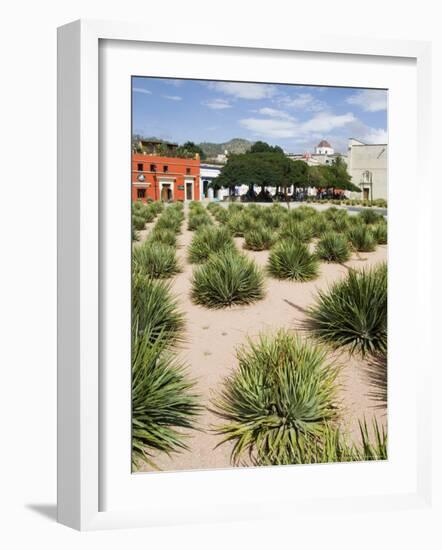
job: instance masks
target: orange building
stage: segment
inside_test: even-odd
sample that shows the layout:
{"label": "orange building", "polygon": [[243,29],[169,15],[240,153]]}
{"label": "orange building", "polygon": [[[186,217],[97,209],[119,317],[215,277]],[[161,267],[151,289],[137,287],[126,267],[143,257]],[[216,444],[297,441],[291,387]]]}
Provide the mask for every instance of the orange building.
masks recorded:
{"label": "orange building", "polygon": [[200,161],[198,157],[193,159],[163,156],[154,154],[132,153],[132,200],[145,202],[149,199],[154,200],[175,201],[200,200]]}

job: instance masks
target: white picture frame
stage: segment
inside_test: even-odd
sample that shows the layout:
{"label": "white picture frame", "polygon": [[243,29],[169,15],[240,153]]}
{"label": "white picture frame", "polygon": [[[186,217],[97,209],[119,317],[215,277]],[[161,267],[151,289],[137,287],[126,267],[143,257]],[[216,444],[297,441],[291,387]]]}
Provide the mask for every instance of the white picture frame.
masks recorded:
{"label": "white picture frame", "polygon": [[[76,21],[59,29],[58,42],[58,357],[58,521],[64,524],[82,530],[252,518],[262,517],[262,502],[278,500],[278,484],[285,484],[290,469],[249,469],[246,483],[256,485],[257,476],[275,485],[274,493],[257,497],[252,491],[248,507],[232,505],[226,500],[213,507],[202,504],[148,507],[130,506],[122,497],[121,504],[104,511],[101,486],[106,477],[102,454],[108,447],[103,443],[102,416],[106,411],[101,402],[106,400],[100,381],[103,366],[100,345],[102,325],[101,303],[106,295],[101,284],[103,275],[102,224],[103,205],[100,200],[100,111],[100,44],[104,41],[124,42],[128,45],[165,43],[160,32],[134,24],[94,21]],[[285,511],[278,509],[278,516],[300,513],[317,513],[333,504],[334,509],[344,512],[356,508],[365,511],[428,507],[431,500],[430,399],[431,348],[429,340],[431,315],[430,206],[424,203],[417,206],[419,244],[419,265],[411,275],[416,287],[415,312],[422,320],[416,328],[419,339],[420,375],[413,386],[416,396],[414,478],[413,488],[379,494],[352,495],[350,486],[347,495],[340,494],[292,500],[281,493]],[[363,56],[394,60],[409,59],[416,64],[417,99],[416,159],[422,184],[431,189],[428,167],[430,104],[428,81],[430,77],[430,47],[429,43],[332,37],[323,38],[281,37],[278,42],[267,44],[262,39],[218,38],[208,45],[190,42],[184,28],[168,44],[179,50],[179,46],[205,48],[229,48],[229,56],[242,55],[248,51],[270,52],[280,56],[292,52],[352,57]],[[184,478],[208,486],[214,473],[206,472],[163,474],[154,483],[170,487]],[[331,473],[326,466],[316,473],[324,483]],[[392,217],[393,228],[402,222],[398,213]],[[357,469],[350,475],[353,485],[361,474]],[[414,373],[411,363],[419,354],[410,353],[410,376]],[[238,478],[244,471],[230,472],[225,475]],[[217,474],[218,483],[226,479]],[[305,476],[315,477],[311,470]]]}

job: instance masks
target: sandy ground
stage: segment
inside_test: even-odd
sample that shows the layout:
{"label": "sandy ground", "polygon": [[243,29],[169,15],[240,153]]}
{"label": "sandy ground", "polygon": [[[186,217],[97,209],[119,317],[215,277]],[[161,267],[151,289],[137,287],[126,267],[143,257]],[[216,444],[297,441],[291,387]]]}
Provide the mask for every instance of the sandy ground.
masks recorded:
{"label": "sandy ground", "polygon": [[[178,254],[184,271],[173,279],[173,289],[186,313],[186,343],[179,355],[187,362],[189,375],[197,382],[196,390],[201,397],[202,404],[209,406],[211,399],[220,388],[224,379],[236,366],[235,349],[246,341],[247,337],[254,337],[261,332],[274,331],[282,327],[299,329],[305,317],[305,309],[313,303],[316,291],[345,276],[349,267],[359,268],[387,260],[387,246],[379,246],[375,252],[355,255],[344,265],[321,263],[320,275],[315,281],[303,283],[276,280],[266,276],[266,295],[264,299],[252,305],[219,310],[211,310],[193,304],[190,299],[190,279],[193,267],[186,262],[187,248],[194,234],[186,229],[187,218],[179,242]],[[358,419],[366,417],[369,422],[375,416],[382,424],[386,424],[386,405],[373,395],[374,389],[370,382],[368,362],[358,358],[352,358],[342,353],[333,355],[341,367],[339,379],[343,411],[342,423],[355,440],[359,439]],[[231,447],[228,443],[217,447],[221,437],[213,433],[213,427],[219,423],[219,418],[207,409],[198,419],[198,431],[190,431],[188,443],[190,450],[170,456],[163,454],[155,457],[155,462],[164,471],[200,469],[227,468],[232,466],[230,459]],[[269,252],[244,251],[261,266],[265,266]],[[139,468],[140,473],[152,470],[147,464]],[[236,238],[236,245],[242,248],[243,238]]]}

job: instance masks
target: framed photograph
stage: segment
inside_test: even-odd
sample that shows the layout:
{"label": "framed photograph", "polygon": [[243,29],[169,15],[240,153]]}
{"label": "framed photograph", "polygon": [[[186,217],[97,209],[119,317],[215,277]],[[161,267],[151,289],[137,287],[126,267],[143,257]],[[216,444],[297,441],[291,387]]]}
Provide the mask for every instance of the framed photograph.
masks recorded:
{"label": "framed photograph", "polygon": [[[427,202],[416,201],[416,177],[427,184],[429,44],[410,42],[288,38],[271,45],[231,39],[206,44],[190,43],[183,30],[166,43],[159,34],[135,25],[80,21],[59,28],[58,91],[59,126],[58,267],[59,274],[58,439],[58,521],[80,530],[284,516],[318,512],[333,505],[338,512],[427,506],[431,497],[430,442],[428,423],[430,289],[429,228],[430,211]],[[416,250],[419,262],[408,262],[408,250]]]}

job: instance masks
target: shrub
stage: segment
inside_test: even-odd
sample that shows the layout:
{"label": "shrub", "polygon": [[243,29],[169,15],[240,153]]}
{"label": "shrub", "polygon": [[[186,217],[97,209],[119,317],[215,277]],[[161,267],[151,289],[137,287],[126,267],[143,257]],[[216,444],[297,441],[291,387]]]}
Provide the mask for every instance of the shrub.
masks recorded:
{"label": "shrub", "polygon": [[321,341],[326,342],[337,348],[342,347],[348,349],[350,353],[359,352],[363,355],[370,353],[385,353],[387,348],[387,265],[383,263],[378,266],[370,269],[359,271],[351,270],[345,279],[335,283],[326,291],[319,291],[315,305],[309,309],[307,324],[313,335]]}
{"label": "shrub", "polygon": [[185,435],[180,431],[184,428],[193,428],[194,420],[200,409],[197,400],[198,396],[193,393],[194,382],[188,379],[183,365],[177,362],[171,354],[164,350],[160,339],[152,346],[149,335],[145,334],[141,336],[135,333],[132,348],[132,460],[134,467],[139,460],[145,461],[157,469],[156,465],[152,458],[152,452],[159,451],[170,453],[187,448],[185,441]]}
{"label": "shrub", "polygon": [[312,224],[308,221],[304,221],[302,222],[291,219],[288,219],[282,226],[279,236],[283,239],[287,239],[303,243],[308,243],[312,240],[314,231],[313,232]]}
{"label": "shrub", "polygon": [[258,464],[287,464],[302,463],[306,450],[316,448],[329,423],[334,422],[337,416],[337,368],[328,362],[325,350],[281,329],[275,336],[260,336],[257,342],[250,341],[237,352],[239,365],[232,375],[226,379],[221,393],[214,401],[215,412],[226,421],[216,431],[224,437],[222,442],[233,441],[232,459],[236,464],[246,453]]}
{"label": "shrub", "polygon": [[274,241],[274,233],[269,230],[269,229],[262,225],[257,225],[251,229],[247,230],[244,235],[245,240],[244,244],[244,248],[251,250],[259,251],[269,249],[272,245]]}
{"label": "shrub", "polygon": [[271,249],[269,257],[268,268],[269,273],[277,278],[284,279],[290,279],[301,282],[310,280],[317,277],[319,268],[319,264],[315,255],[311,254],[308,248],[304,243],[283,241]]}
{"label": "shrub", "polygon": [[188,258],[190,263],[201,263],[207,260],[211,254],[227,250],[233,250],[235,247],[234,242],[230,233],[227,228],[220,226],[202,226],[195,234],[189,247]]}
{"label": "shrub", "polygon": [[[168,214],[166,210],[161,216],[158,220],[155,225],[155,229],[159,231],[160,230],[171,230],[178,234],[180,233],[182,220],[179,214],[177,215],[173,214]],[[171,208],[169,206],[168,210]]]}
{"label": "shrub", "polygon": [[360,212],[359,211],[358,217],[366,224],[373,224],[377,222],[381,217],[380,215],[373,210],[369,209],[365,209]]}
{"label": "shrub", "polygon": [[153,345],[160,337],[169,348],[183,341],[184,321],[184,315],[180,310],[176,298],[173,297],[169,283],[163,280],[156,280],[135,274],[133,278],[132,287],[132,316],[136,325],[134,329],[139,335],[148,334],[152,345]]}
{"label": "shrub", "polygon": [[345,262],[349,259],[351,254],[347,238],[343,235],[335,232],[331,232],[323,235],[316,247],[316,253],[319,258],[328,262],[332,262],[341,263]]}
{"label": "shrub", "polygon": [[163,203],[159,201],[154,201],[156,202],[151,202],[150,205],[151,210],[157,215],[164,211],[164,205]]}
{"label": "shrub", "polygon": [[156,242],[168,245],[172,247],[176,247],[177,243],[177,237],[175,232],[171,229],[159,229],[156,227],[154,227],[149,234],[148,240],[151,242]]}
{"label": "shrub", "polygon": [[318,216],[311,218],[310,225],[313,237],[319,237],[331,229],[331,225],[329,221],[324,215],[320,214]]}
{"label": "shrub", "polygon": [[204,225],[211,225],[213,222],[209,215],[204,211],[201,213],[192,213],[189,215],[188,226],[188,230],[193,231],[197,230],[200,227]]}
{"label": "shrub", "polygon": [[191,296],[195,303],[211,308],[221,308],[239,304],[248,304],[264,298],[264,276],[253,260],[249,259],[235,251],[228,250],[220,253],[211,255],[205,264],[195,270],[193,274]]}
{"label": "shrub", "polygon": [[145,222],[146,224],[144,217],[137,215],[133,214],[135,215],[132,215],[132,224],[134,229],[140,231],[138,230],[143,230],[145,227]]}
{"label": "shrub", "polygon": [[177,261],[174,248],[170,246],[160,243],[147,241],[134,249],[132,258],[133,264],[133,273],[138,273],[145,276],[156,278],[169,278],[181,271]]}
{"label": "shrub", "polygon": [[383,222],[380,222],[373,226],[372,229],[373,236],[377,243],[380,244],[387,244],[388,239],[388,235],[387,224]]}
{"label": "shrub", "polygon": [[256,223],[252,217],[245,214],[241,212],[235,212],[230,215],[228,220],[227,225],[233,236],[238,237],[242,237],[246,231],[252,227]]}
{"label": "shrub", "polygon": [[363,252],[371,252],[375,250],[376,246],[376,241],[370,229],[365,225],[357,224],[352,227],[348,230],[347,235],[352,245],[356,251]]}

